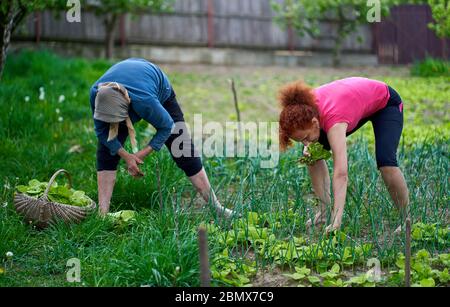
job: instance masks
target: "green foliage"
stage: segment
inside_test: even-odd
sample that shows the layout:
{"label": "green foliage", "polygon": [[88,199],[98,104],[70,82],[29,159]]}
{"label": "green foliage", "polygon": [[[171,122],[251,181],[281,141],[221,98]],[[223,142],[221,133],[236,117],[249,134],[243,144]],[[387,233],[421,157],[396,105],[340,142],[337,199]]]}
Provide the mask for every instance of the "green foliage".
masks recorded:
{"label": "green foliage", "polygon": [[124,227],[136,222],[136,212],[132,210],[124,210],[112,213],[108,213],[107,216],[116,226],[120,227]]}
{"label": "green foliage", "polygon": [[[435,287],[436,285],[447,286],[449,279],[448,267],[442,270],[442,264],[441,259],[448,258],[448,254],[440,254],[437,258],[433,258],[428,251],[423,249],[418,251],[415,255],[411,257],[411,281],[413,287]],[[389,278],[390,283],[400,285],[404,283],[405,273],[405,256],[401,253],[398,254],[396,262],[396,266],[400,269],[397,271],[391,271]]]}
{"label": "green foliage", "polygon": [[308,156],[304,156],[298,160],[302,164],[308,165],[312,165],[316,162],[320,160],[327,160],[331,158],[331,153],[323,148],[323,145],[317,142],[313,143],[308,146],[308,151],[309,155]]}
{"label": "green foliage", "polygon": [[413,76],[424,77],[440,77],[438,76],[446,77],[450,77],[450,62],[444,60],[429,58],[429,57],[424,60],[415,62],[411,69],[411,73]]}
{"label": "green foliage", "polygon": [[326,20],[335,22],[335,31],[326,34],[333,38],[334,42],[335,65],[339,65],[342,46],[344,39],[349,35],[355,32],[360,25],[370,22],[369,19],[374,16],[374,12],[379,10],[380,18],[389,14],[390,7],[398,2],[394,0],[378,1],[374,6],[370,6],[366,0],[319,0],[315,1],[303,0],[286,0],[281,3],[277,1],[271,0],[272,7],[276,14],[275,20],[281,27],[285,28],[291,26],[299,36],[303,36],[307,34],[313,38],[318,38],[320,34],[320,22]]}
{"label": "green foliage", "polygon": [[9,1],[0,1],[0,22],[2,30],[0,44],[0,50],[2,50],[0,57],[0,80],[1,80],[7,55],[6,51],[7,51],[10,41],[10,39],[15,30],[21,23],[27,15],[36,10],[49,9],[58,9],[65,7],[66,1],[62,0],[13,0]]}
{"label": "green foliage", "polygon": [[[86,196],[84,191],[79,191],[72,189],[67,185],[61,186],[55,181],[52,185],[48,193],[48,199],[53,202],[81,207],[90,205],[92,201],[88,196]],[[26,194],[32,197],[37,199],[41,197],[44,193],[49,183],[47,182],[41,182],[35,179],[29,181],[28,186],[20,185],[16,187],[19,192]]]}
{"label": "green foliage", "polygon": [[427,0],[429,5],[430,5],[434,22],[429,24],[429,28],[435,32],[438,37],[443,38],[450,38],[450,0]]}
{"label": "green foliage", "polygon": [[101,0],[94,4],[93,5],[93,1],[83,0],[82,5],[87,8],[93,10],[97,14],[101,15],[106,14],[115,14],[117,15],[125,13],[130,13],[137,14],[141,12],[146,10],[150,10],[153,12],[159,12],[166,11],[170,10],[175,0],[108,0]]}
{"label": "green foliage", "polygon": [[296,272],[292,274],[284,274],[285,276],[293,279],[297,281],[298,281],[302,280],[310,275],[311,272],[312,271],[305,266],[301,267],[297,267],[296,265],[295,270]]}
{"label": "green foliage", "polygon": [[375,287],[376,284],[372,277],[369,274],[365,273],[357,276],[355,276],[346,281],[345,284],[350,286],[365,287]]}
{"label": "green foliage", "polygon": [[15,0],[11,1],[4,1],[0,2],[0,15],[6,13],[12,4],[14,12],[16,12],[19,10],[24,10],[28,13],[38,10],[49,9],[61,9],[66,7],[67,1],[63,0]]}
{"label": "green foliage", "polygon": [[446,228],[441,228],[438,223],[431,224],[417,223],[413,225],[411,233],[412,243],[414,247],[420,244],[436,244],[441,245],[444,249],[450,246],[450,229]]}
{"label": "green foliage", "polygon": [[[142,166],[146,176],[139,181],[129,177],[121,162],[111,205],[111,211],[136,210],[135,220],[126,227],[117,227],[114,221],[93,215],[78,225],[58,224],[40,232],[24,223],[13,207],[13,189],[20,183],[20,178],[48,178],[57,167],[65,167],[73,176],[74,186],[83,188],[87,195],[97,196],[97,183],[95,163],[96,141],[89,104],[89,88],[113,63],[103,60],[65,59],[48,52],[23,52],[10,55],[5,70],[4,80],[0,86],[0,139],[0,268],[6,251],[14,252],[14,267],[0,276],[0,286],[75,286],[66,282],[66,261],[75,256],[83,263],[82,279],[86,286],[199,286],[199,271],[197,225],[207,223],[211,266],[215,265],[213,285],[243,285],[256,284],[255,273],[274,268],[278,279],[285,273],[306,275],[303,279],[289,281],[308,286],[352,286],[370,284],[370,280],[346,284],[356,274],[363,272],[368,258],[378,258],[382,264],[383,275],[390,278],[387,285],[403,286],[404,276],[400,269],[389,275],[398,253],[404,249],[404,238],[392,235],[400,222],[377,170],[373,149],[372,126],[349,138],[349,187],[342,231],[325,236],[320,226],[307,231],[304,223],[313,216],[317,201],[311,197],[311,184],[306,168],[292,167],[291,161],[296,161],[303,148],[299,144],[280,157],[278,168],[261,170],[258,158],[209,158],[203,160],[206,171],[221,203],[238,211],[242,217],[231,222],[221,221],[197,196],[189,181],[173,162],[167,149],[149,157]],[[437,224],[434,233],[418,227],[424,233],[413,240],[414,248],[427,249],[431,271],[418,264],[415,268],[424,274],[424,279],[432,278],[438,287],[446,285],[450,260],[446,246],[439,243],[439,231],[448,228],[448,158],[448,133],[450,126],[446,125],[449,83],[445,77],[429,78],[411,77],[405,68],[373,69],[363,75],[387,82],[400,93],[405,103],[405,130],[399,149],[399,160],[410,190],[412,219],[427,225]],[[169,74],[178,96],[182,98],[187,121],[191,120],[194,113],[203,113],[204,119],[224,122],[223,114],[233,113],[232,97],[225,85],[231,74],[214,68],[185,72],[169,66]],[[250,107],[242,114],[244,120],[275,121],[276,112],[271,112],[277,88],[282,84],[298,77],[298,70],[281,69],[278,73],[269,73],[263,68],[252,68],[240,80],[243,94],[242,101]],[[313,87],[336,79],[352,75],[355,71],[304,68],[301,72]],[[149,143],[145,125],[136,125],[138,140],[141,145]],[[154,169],[157,162],[161,169],[161,192],[163,207],[159,207],[159,191]],[[332,273],[335,263],[340,267],[339,275],[325,279],[321,274]],[[40,86],[45,90],[45,98],[39,100]],[[79,145],[80,151],[70,152],[73,145]],[[419,272],[413,282],[420,285]],[[384,286],[383,280],[375,286]],[[63,94],[64,102],[58,102]]]}
{"label": "green foliage", "polygon": [[226,248],[222,253],[216,255],[211,262],[211,267],[210,267],[212,278],[216,280],[216,281],[225,285],[238,287],[251,286],[249,277],[252,277],[256,272],[255,267],[255,263],[248,262],[246,263],[237,263],[237,261],[229,257],[229,253]]}

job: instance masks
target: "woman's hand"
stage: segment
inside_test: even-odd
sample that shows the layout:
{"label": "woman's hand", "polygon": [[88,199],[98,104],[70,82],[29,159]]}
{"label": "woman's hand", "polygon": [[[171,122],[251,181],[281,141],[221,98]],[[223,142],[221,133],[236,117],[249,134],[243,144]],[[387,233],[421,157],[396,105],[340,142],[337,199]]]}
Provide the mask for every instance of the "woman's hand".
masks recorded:
{"label": "woman's hand", "polygon": [[144,161],[147,156],[152,153],[153,150],[151,146],[147,146],[147,147],[136,153],[135,156],[139,158],[140,160]]}
{"label": "woman's hand", "polygon": [[144,173],[140,170],[139,165],[143,164],[144,162],[140,158],[133,154],[131,154],[126,151],[122,148],[121,148],[118,153],[121,158],[125,160],[127,167],[128,173],[132,176],[136,178],[143,177]]}
{"label": "woman's hand", "polygon": [[340,229],[341,227],[342,216],[341,218],[337,220],[336,219],[334,223],[326,227],[325,232],[326,233],[328,234],[329,233]]}
{"label": "woman's hand", "polygon": [[308,146],[304,146],[303,152],[303,156],[305,156],[309,157],[310,155],[309,151],[308,150]]}
{"label": "woman's hand", "polygon": [[130,155],[128,159],[126,160],[128,171],[130,175],[136,178],[145,176],[144,175],[144,174],[140,169],[138,165],[140,165],[144,163],[142,160],[135,155]]}
{"label": "woman's hand", "polygon": [[324,212],[320,211],[316,214],[316,215],[314,219],[314,223],[312,219],[309,219],[306,223],[306,228],[309,228],[313,226],[311,225],[318,226],[326,223],[326,217]]}

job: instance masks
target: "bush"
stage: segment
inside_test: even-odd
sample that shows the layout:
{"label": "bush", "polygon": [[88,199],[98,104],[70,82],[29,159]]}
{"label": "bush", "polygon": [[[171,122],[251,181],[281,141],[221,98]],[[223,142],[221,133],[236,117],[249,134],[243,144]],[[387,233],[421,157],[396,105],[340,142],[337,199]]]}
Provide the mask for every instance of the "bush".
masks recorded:
{"label": "bush", "polygon": [[429,58],[424,59],[426,60],[421,61],[417,61],[413,66],[411,72],[412,76],[427,77],[450,76],[450,62],[448,61],[437,59]]}

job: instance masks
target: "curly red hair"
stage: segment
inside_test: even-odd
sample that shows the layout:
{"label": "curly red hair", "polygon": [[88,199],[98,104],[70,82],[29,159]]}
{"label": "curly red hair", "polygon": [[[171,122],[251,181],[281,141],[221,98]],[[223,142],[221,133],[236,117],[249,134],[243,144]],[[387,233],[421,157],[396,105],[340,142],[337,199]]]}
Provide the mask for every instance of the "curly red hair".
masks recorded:
{"label": "curly red hair", "polygon": [[306,129],[310,127],[312,119],[315,117],[319,120],[319,110],[317,105],[315,96],[311,88],[301,81],[295,81],[284,86],[280,89],[278,98],[282,108],[279,121],[279,138],[281,151],[285,151],[292,143],[290,137],[294,131],[301,129]]}

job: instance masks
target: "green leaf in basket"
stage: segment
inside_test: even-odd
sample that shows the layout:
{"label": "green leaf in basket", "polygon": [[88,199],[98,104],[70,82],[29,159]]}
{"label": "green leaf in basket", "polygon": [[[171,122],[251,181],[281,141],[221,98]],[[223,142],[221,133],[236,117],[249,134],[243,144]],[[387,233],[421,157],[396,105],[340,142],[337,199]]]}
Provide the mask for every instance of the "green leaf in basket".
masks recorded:
{"label": "green leaf in basket", "polygon": [[70,199],[65,197],[61,195],[55,194],[48,194],[48,199],[53,202],[57,202],[57,203],[70,205]]}
{"label": "green leaf in basket", "polygon": [[90,199],[86,196],[84,191],[73,191],[73,193],[71,197],[70,198],[72,204],[76,206],[80,206],[81,207],[86,206],[90,204]]}
{"label": "green leaf in basket", "polygon": [[41,182],[35,179],[31,179],[33,180],[30,180],[28,184],[29,184],[29,187],[37,187],[41,185]]}
{"label": "green leaf in basket", "polygon": [[[56,202],[62,204],[72,205],[81,207],[84,206],[88,206],[91,202],[90,198],[86,196],[84,191],[76,191],[70,188],[68,184],[63,185],[59,185],[55,180],[49,190],[48,197],[49,201]],[[22,185],[17,186],[16,189],[20,192],[36,198],[43,195],[48,185],[48,182],[41,182],[35,179],[29,181],[28,186]]]}
{"label": "green leaf in basket", "polygon": [[49,194],[56,195],[69,199],[70,199],[73,193],[72,192],[67,186],[59,186],[55,187],[52,187],[49,192]]}
{"label": "green leaf in basket", "polygon": [[16,187],[17,190],[22,193],[27,193],[27,192],[29,188],[28,186],[20,185]]}

